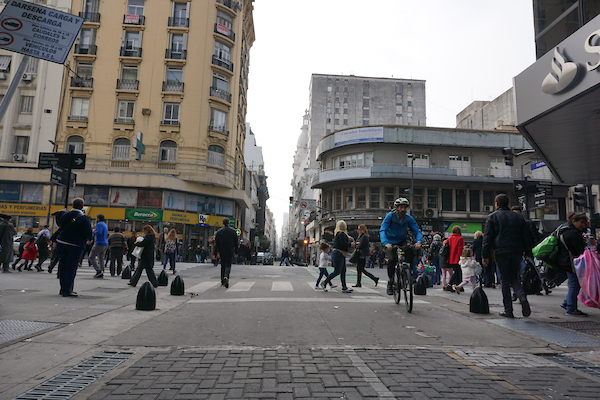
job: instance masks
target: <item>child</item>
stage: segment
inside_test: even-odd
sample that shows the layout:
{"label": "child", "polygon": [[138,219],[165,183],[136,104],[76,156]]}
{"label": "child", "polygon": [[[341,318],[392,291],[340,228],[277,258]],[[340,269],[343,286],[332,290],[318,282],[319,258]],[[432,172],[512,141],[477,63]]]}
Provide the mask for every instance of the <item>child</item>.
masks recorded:
{"label": "child", "polygon": [[456,293],[460,293],[461,288],[469,282],[471,282],[473,291],[476,286],[475,269],[478,263],[473,258],[473,253],[470,247],[464,246],[462,254],[462,257],[460,257],[459,264],[461,268],[463,277],[463,282],[455,287]]}
{"label": "child", "polygon": [[16,268],[20,271],[23,266],[27,270],[31,270],[33,264],[37,257],[37,248],[35,242],[35,237],[31,237],[27,243],[24,247],[24,250],[22,256],[23,263]]}
{"label": "child", "polygon": [[[319,269],[320,273],[316,283],[315,288],[316,289],[320,290],[321,288],[319,285],[321,278],[328,276],[327,266],[331,259],[329,254],[331,250],[329,245],[326,243],[321,243],[319,247],[321,253],[319,259]],[[330,287],[333,288],[337,287],[337,285],[333,285],[330,281]],[[322,290],[327,291],[327,289],[325,288]]]}

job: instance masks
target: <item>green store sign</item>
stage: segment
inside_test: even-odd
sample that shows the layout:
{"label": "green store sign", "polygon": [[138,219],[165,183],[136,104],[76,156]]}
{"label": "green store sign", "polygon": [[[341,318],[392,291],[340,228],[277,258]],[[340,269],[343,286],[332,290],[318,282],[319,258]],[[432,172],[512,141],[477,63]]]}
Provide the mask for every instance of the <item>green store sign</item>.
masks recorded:
{"label": "green store sign", "polygon": [[135,209],[125,209],[125,219],[131,220],[148,221],[161,221],[163,214],[162,210],[157,210]]}

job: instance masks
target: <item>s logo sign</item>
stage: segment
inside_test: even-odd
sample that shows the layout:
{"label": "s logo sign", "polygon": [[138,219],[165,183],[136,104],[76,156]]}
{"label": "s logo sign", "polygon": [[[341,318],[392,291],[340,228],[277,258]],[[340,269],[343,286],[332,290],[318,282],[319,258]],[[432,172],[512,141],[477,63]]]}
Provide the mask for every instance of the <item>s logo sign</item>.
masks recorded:
{"label": "s logo sign", "polygon": [[551,64],[552,69],[554,73],[549,73],[542,82],[542,91],[547,94],[556,94],[567,88],[574,80],[578,72],[578,68],[576,63],[566,61],[564,57],[559,52],[558,46],[554,51],[554,57]]}

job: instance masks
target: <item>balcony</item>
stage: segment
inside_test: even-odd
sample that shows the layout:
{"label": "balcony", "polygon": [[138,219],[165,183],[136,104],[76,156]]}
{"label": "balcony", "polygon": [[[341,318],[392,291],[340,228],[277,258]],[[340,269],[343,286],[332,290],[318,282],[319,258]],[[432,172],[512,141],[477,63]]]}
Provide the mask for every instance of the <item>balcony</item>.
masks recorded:
{"label": "balcony", "polygon": [[116,117],[114,121],[115,124],[134,124],[134,118],[132,117]]}
{"label": "balcony", "polygon": [[222,59],[218,57],[214,54],[212,57],[212,64],[218,66],[227,70],[231,72],[233,72],[233,64],[231,61]]}
{"label": "balcony", "polygon": [[163,81],[162,91],[165,92],[178,92],[183,93],[184,91],[184,84],[183,82]]}
{"label": "balcony", "polygon": [[180,126],[180,121],[178,120],[162,120],[161,123],[161,125],[167,125],[176,126]]}
{"label": "balcony", "polygon": [[140,58],[142,55],[142,48],[140,47],[121,47],[120,52],[120,56],[123,57],[133,57]]}
{"label": "balcony", "polygon": [[236,12],[237,6],[237,2],[232,0],[217,0],[217,3],[225,6],[232,10],[234,12]]}
{"label": "balcony", "polygon": [[76,88],[92,88],[93,86],[93,78],[88,77],[86,78],[82,78],[75,76],[76,77],[71,77],[71,81],[70,86]]}
{"label": "balcony", "polygon": [[166,59],[179,60],[185,60],[187,57],[187,50],[170,49],[166,49],[165,56]]}
{"label": "balcony", "polygon": [[74,54],[83,55],[96,55],[97,47],[96,45],[84,45],[76,44],[74,48]]}
{"label": "balcony", "polygon": [[123,18],[123,24],[130,25],[139,25],[141,26],[145,24],[145,17],[142,15],[137,15],[125,14]]}
{"label": "balcony", "polygon": [[211,87],[210,90],[210,96],[217,98],[226,102],[231,103],[231,96],[232,96],[229,92],[219,89],[215,87]]}
{"label": "balcony", "polygon": [[176,170],[177,168],[177,164],[176,162],[166,161],[159,161],[157,164],[157,168],[160,170]]}
{"label": "balcony", "polygon": [[130,90],[135,91],[139,90],[139,80],[129,80],[117,79],[117,84],[116,88],[119,90]]}
{"label": "balcony", "polygon": [[115,160],[111,160],[111,164],[110,166],[114,168],[129,168],[129,166],[130,162],[128,161]]}
{"label": "balcony", "polygon": [[69,115],[68,117],[68,121],[76,121],[87,122],[88,120],[88,116],[74,115]]}
{"label": "balcony", "polygon": [[215,22],[214,28],[214,32],[217,33],[221,34],[229,39],[233,42],[235,42],[235,33],[229,27],[216,23]]}
{"label": "balcony", "polygon": [[169,17],[168,20],[168,26],[171,27],[183,27],[188,28],[189,26],[189,18],[177,17]]}
{"label": "balcony", "polygon": [[100,13],[94,12],[79,12],[79,17],[84,19],[85,22],[100,23]]}

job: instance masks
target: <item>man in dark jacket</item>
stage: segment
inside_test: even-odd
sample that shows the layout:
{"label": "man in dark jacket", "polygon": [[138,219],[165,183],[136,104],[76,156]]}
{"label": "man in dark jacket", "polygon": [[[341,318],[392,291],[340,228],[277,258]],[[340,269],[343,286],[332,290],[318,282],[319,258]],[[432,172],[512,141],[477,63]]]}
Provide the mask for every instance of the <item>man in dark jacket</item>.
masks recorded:
{"label": "man in dark jacket", "polygon": [[73,202],[73,207],[71,211],[65,211],[58,219],[58,224],[61,230],[57,238],[56,250],[59,256],[59,270],[60,290],[59,294],[65,297],[77,297],[77,293],[73,292],[74,281],[79,264],[82,259],[87,242],[91,242],[92,236],[92,232],[90,219],[82,211],[84,204],[83,198],[76,198]]}
{"label": "man in dark jacket", "polygon": [[16,234],[16,230],[10,222],[11,216],[4,214],[0,214],[0,264],[2,268],[3,273],[10,273],[9,266],[14,257],[13,242],[13,238]]}
{"label": "man in dark jacket", "polygon": [[229,287],[229,279],[232,261],[234,255],[237,256],[238,250],[238,239],[235,230],[229,226],[230,222],[228,218],[223,218],[223,227],[218,230],[215,235],[215,246],[213,246],[213,253],[215,257],[219,252],[221,263],[221,278],[222,286]]}
{"label": "man in dark jacket", "polygon": [[491,250],[494,250],[494,257],[501,276],[504,311],[500,315],[509,318],[514,318],[510,289],[512,287],[520,300],[524,317],[530,316],[531,312],[527,298],[518,277],[521,261],[523,255],[532,257],[532,246],[531,237],[523,217],[509,209],[509,198],[504,194],[500,194],[495,197],[496,211],[487,217],[482,248],[483,265],[488,266]]}

